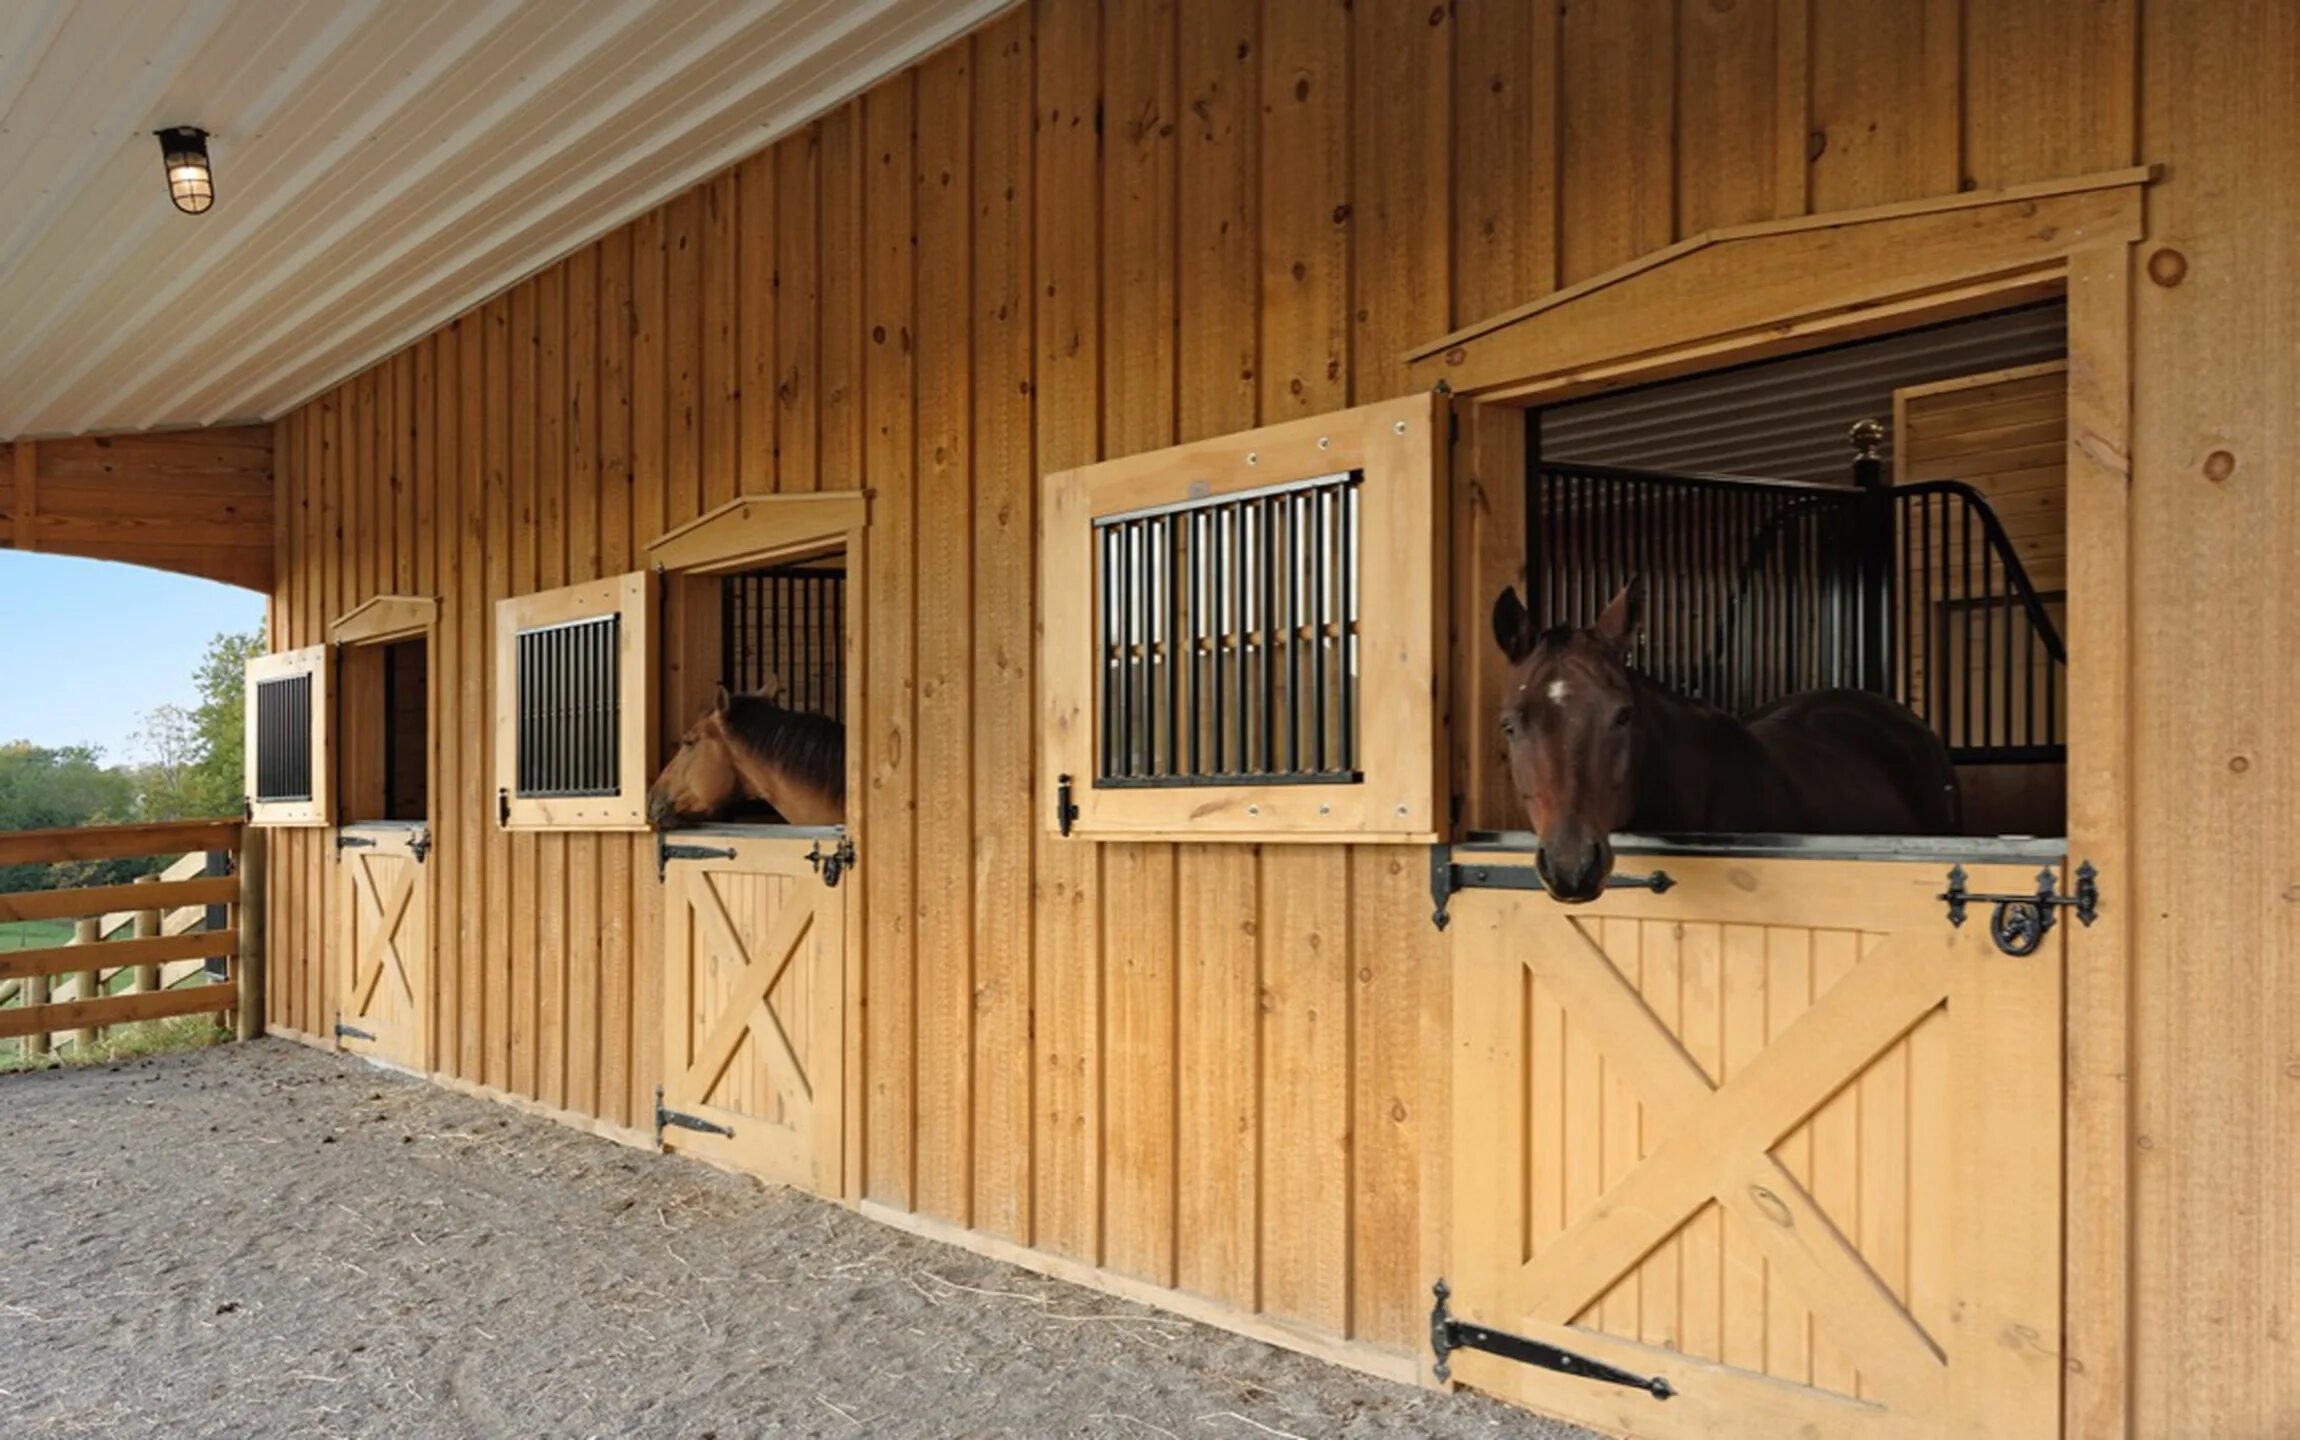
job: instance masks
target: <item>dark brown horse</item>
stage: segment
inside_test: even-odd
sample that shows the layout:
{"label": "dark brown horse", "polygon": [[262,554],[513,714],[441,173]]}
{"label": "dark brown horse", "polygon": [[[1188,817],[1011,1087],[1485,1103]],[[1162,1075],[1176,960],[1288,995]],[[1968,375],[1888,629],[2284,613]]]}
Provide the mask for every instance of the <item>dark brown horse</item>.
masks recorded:
{"label": "dark brown horse", "polygon": [[1600,895],[1613,868],[1612,833],[1948,834],[1959,828],[1957,781],[1947,750],[1932,729],[1905,707],[1882,695],[1857,690],[1814,690],[1790,696],[1743,720],[1664,688],[1625,663],[1642,618],[1643,584],[1632,579],[1591,629],[1540,631],[1513,589],[1503,590],[1492,613],[1495,636],[1513,669],[1500,717],[1516,788],[1539,842],[1535,865],[1546,888],[1560,900],[1583,903]]}
{"label": "dark brown horse", "polygon": [[733,696],[721,685],[713,705],[684,733],[681,747],[648,791],[648,816],[659,829],[673,822],[703,823],[730,818],[748,801],[762,802],[789,824],[812,826],[841,824],[845,817],[844,727],[829,718],[782,708],[769,693]]}

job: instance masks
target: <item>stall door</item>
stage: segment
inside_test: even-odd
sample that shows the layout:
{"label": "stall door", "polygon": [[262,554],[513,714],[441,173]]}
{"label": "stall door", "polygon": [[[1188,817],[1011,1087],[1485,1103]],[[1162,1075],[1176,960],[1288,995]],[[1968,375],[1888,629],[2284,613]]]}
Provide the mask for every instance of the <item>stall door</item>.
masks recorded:
{"label": "stall door", "polygon": [[[1594,906],[1564,908],[1541,894],[1479,888],[1454,895],[1456,1162],[1451,1308],[1456,1316],[1667,1382],[1672,1398],[1467,1350],[1450,1356],[1456,1378],[1538,1409],[1635,1436],[2035,1436],[2056,1433],[2059,1395],[2061,927],[2024,959],[1999,953],[1984,904],[1953,928],[1941,899],[1949,863],[1669,858],[1669,892],[1618,891]],[[2034,893],[2037,865],[1967,865],[1970,890]]]}
{"label": "stall door", "polygon": [[838,838],[735,838],[692,834],[669,836],[666,843],[666,1032],[662,1138],[665,1146],[833,1197],[840,1194],[843,970],[845,886],[826,883],[820,858],[837,848]]}
{"label": "stall door", "polygon": [[426,1068],[429,1018],[430,910],[425,860],[429,853],[429,832],[422,825],[378,823],[341,827],[336,836],[342,933],[336,1035],[343,1048],[419,1072]]}

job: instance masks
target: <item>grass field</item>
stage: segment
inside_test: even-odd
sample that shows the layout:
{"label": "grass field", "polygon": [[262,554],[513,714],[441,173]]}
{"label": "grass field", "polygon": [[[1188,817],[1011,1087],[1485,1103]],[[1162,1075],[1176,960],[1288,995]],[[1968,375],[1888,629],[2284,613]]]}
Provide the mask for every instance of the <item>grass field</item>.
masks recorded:
{"label": "grass field", "polygon": [[25,921],[0,924],[0,952],[68,945],[73,935],[73,923],[67,920]]}

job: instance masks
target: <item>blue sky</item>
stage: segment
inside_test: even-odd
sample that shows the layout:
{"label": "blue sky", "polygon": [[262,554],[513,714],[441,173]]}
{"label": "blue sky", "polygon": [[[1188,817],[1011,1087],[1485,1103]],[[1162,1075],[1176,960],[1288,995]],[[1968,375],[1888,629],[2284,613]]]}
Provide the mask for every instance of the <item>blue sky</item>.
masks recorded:
{"label": "blue sky", "polygon": [[130,565],[0,551],[0,629],[8,657],[0,674],[0,742],[26,738],[44,746],[83,743],[101,746],[109,763],[141,759],[135,739],[146,712],[163,703],[193,704],[193,671],[209,639],[221,631],[254,631],[264,623],[265,599],[251,591]]}

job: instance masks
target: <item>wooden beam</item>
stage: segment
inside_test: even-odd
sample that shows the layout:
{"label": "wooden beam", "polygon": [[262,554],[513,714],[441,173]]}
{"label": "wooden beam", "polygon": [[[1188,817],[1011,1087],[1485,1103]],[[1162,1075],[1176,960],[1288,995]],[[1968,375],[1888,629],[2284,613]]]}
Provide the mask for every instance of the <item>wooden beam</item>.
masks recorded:
{"label": "wooden beam", "polygon": [[37,509],[38,447],[34,441],[20,440],[13,445],[14,494],[14,545],[18,550],[30,553],[39,550],[36,524]]}
{"label": "wooden beam", "polygon": [[268,592],[272,581],[274,496],[271,427],[262,425],[149,434],[18,441],[8,448],[9,519],[0,541],[25,551],[115,560],[207,578]]}
{"label": "wooden beam", "polygon": [[[19,831],[0,835],[0,866],[143,857],[236,849],[240,843],[242,825],[237,820],[200,820],[145,824]],[[129,909],[158,907],[130,904],[111,908]]]}
{"label": "wooden beam", "polygon": [[142,885],[132,884],[0,894],[0,922],[35,920],[77,919],[141,907],[171,909],[184,906],[234,903],[239,897],[238,881],[227,876]]}
{"label": "wooden beam", "polygon": [[236,961],[233,967],[236,983],[235,1030],[240,1040],[259,1038],[265,1033],[266,1017],[265,917],[267,837],[262,830],[250,829],[239,857]]}
{"label": "wooden beam", "polygon": [[15,1007],[0,1011],[0,1038],[10,1038],[68,1029],[92,1030],[106,1026],[224,1010],[235,1004],[237,989],[227,985],[203,985],[143,994],[73,1001],[37,1007]]}
{"label": "wooden beam", "polygon": [[237,935],[228,931],[199,931],[180,935],[47,947],[0,954],[0,980],[71,973],[91,969],[111,969],[134,966],[155,966],[171,962],[232,956],[240,946]]}

